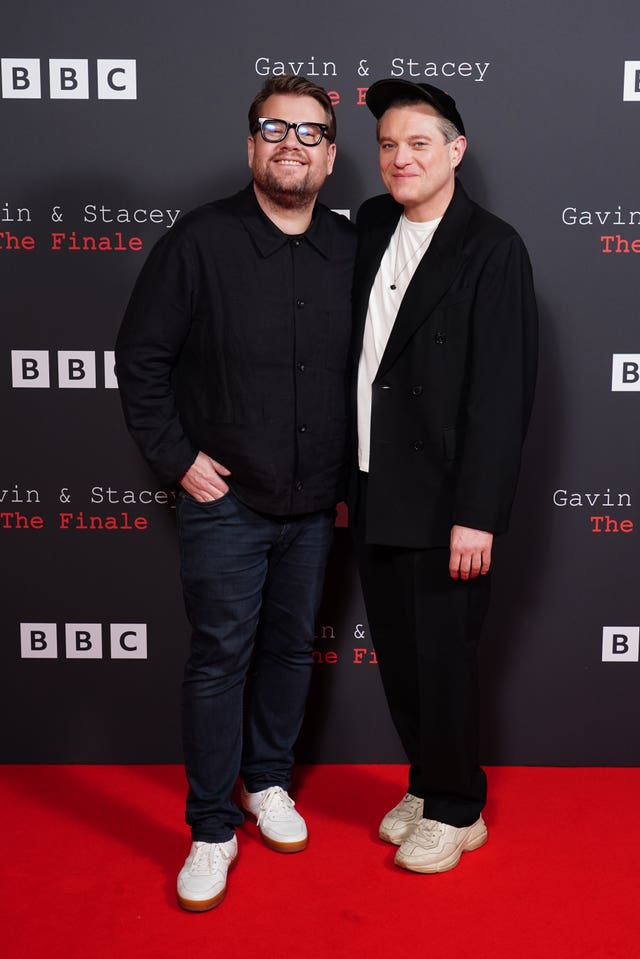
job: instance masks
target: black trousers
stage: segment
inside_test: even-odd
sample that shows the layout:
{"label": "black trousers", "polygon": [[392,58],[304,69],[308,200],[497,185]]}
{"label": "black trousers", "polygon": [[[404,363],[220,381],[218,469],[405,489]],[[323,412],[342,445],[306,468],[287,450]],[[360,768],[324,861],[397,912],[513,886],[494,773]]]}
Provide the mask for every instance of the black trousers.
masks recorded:
{"label": "black trousers", "polygon": [[453,581],[448,573],[449,549],[409,549],[364,543],[363,517],[366,500],[366,478],[362,479],[355,525],[356,544],[366,610],[389,710],[410,763],[408,791],[425,800],[424,817],[457,826],[468,825],[476,821],[486,801],[486,777],[478,762],[478,707],[477,646],[489,599],[490,587],[488,575],[467,581]]}

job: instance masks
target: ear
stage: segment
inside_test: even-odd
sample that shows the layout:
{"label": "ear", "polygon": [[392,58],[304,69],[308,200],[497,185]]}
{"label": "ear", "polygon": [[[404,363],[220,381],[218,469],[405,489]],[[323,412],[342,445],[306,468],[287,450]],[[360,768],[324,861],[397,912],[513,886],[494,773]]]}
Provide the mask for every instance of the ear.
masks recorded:
{"label": "ear", "polygon": [[450,143],[450,154],[452,166],[455,169],[461,162],[467,146],[467,139],[463,136],[459,136]]}
{"label": "ear", "polygon": [[327,175],[331,175],[335,161],[336,153],[336,143],[332,143],[328,145],[327,152]]}
{"label": "ear", "polygon": [[247,140],[248,160],[248,165],[251,169],[253,164],[253,159],[255,151],[255,141],[253,136],[249,135]]}

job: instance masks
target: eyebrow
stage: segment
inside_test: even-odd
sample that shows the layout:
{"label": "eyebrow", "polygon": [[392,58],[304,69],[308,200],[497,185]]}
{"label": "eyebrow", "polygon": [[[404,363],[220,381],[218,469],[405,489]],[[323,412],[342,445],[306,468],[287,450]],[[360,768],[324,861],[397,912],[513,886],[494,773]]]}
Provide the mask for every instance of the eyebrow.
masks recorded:
{"label": "eyebrow", "polygon": [[[433,137],[428,134],[423,134],[418,133],[409,135],[406,139],[409,141],[422,140],[432,142]],[[397,142],[393,137],[389,136],[381,136],[377,139],[379,143],[391,141],[392,142]]]}

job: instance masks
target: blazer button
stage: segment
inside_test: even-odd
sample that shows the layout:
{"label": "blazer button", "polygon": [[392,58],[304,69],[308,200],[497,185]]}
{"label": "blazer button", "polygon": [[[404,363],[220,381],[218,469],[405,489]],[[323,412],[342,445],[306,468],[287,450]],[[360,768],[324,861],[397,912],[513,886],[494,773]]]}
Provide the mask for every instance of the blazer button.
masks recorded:
{"label": "blazer button", "polygon": [[416,397],[422,395],[423,391],[423,387],[419,385],[417,385],[412,387],[411,392],[412,396]]}
{"label": "blazer button", "polygon": [[414,451],[419,451],[423,450],[424,446],[424,442],[422,440],[418,440],[414,442],[413,447]]}
{"label": "blazer button", "polygon": [[434,334],[434,342],[438,345],[443,345],[446,341],[446,334],[440,331],[439,331]]}

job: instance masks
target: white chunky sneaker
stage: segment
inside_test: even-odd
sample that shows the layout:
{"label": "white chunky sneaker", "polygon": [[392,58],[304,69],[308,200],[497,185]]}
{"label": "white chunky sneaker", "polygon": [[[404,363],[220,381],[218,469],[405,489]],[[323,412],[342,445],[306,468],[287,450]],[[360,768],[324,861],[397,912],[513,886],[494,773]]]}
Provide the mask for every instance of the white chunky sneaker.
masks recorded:
{"label": "white chunky sneaker", "polygon": [[255,817],[263,840],[269,847],[279,852],[290,853],[301,851],[307,846],[308,834],[305,821],[294,809],[295,803],[284,789],[277,785],[255,793],[248,792],[243,788],[240,800],[245,810]]}
{"label": "white chunky sneaker", "polygon": [[458,863],[463,852],[470,851],[479,848],[487,841],[488,835],[486,826],[481,815],[476,822],[469,826],[456,827],[429,819],[422,819],[414,829],[409,837],[402,843],[395,856],[395,863],[403,868],[420,873],[438,873],[453,869]]}
{"label": "white chunky sneaker", "polygon": [[399,803],[385,815],[380,824],[379,831],[379,836],[382,840],[399,846],[408,838],[415,827],[421,821],[423,814],[424,800],[411,794],[407,793]]}
{"label": "white chunky sneaker", "polygon": [[177,880],[177,893],[179,904],[186,910],[195,912],[206,911],[218,905],[225,896],[228,870],[234,866],[238,855],[237,841],[235,835],[231,840],[221,843],[193,842],[191,849]]}

